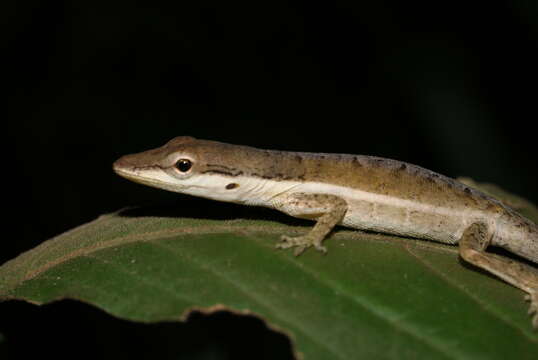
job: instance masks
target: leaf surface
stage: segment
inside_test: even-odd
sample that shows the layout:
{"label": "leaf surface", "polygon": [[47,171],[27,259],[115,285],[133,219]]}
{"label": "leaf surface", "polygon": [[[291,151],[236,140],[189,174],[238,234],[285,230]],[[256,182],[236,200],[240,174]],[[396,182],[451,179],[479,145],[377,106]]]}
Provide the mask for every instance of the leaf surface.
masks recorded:
{"label": "leaf surface", "polygon": [[[432,358],[441,359],[503,359],[508,358],[535,359],[538,352],[538,334],[532,330],[522,292],[459,260],[456,247],[423,241],[355,231],[339,230],[326,241],[329,252],[326,256],[311,250],[296,258],[290,252],[274,250],[275,244],[281,234],[301,234],[309,229],[303,226],[292,226],[269,220],[215,220],[143,215],[134,209],[107,215],[52,239],[0,266],[0,298],[25,300],[37,304],[68,298],[87,302],[121,318],[146,322],[180,320],[193,310],[212,311],[225,309],[240,313],[254,314],[265,320],[269,326],[290,336],[295,347],[297,357],[307,359],[393,358],[402,359]],[[527,203],[521,211],[534,220],[538,219],[536,209]]]}

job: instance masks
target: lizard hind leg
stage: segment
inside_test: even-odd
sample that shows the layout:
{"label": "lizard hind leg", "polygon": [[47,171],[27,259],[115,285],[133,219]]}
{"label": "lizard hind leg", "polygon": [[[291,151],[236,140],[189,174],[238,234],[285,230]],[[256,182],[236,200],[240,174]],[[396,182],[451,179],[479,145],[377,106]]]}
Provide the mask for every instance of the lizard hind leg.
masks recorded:
{"label": "lizard hind leg", "polygon": [[474,223],[465,230],[459,242],[459,255],[466,261],[495,275],[514,286],[526,292],[527,294],[526,299],[530,301],[530,305],[529,314],[532,315],[532,324],[535,329],[538,329],[538,271],[527,265],[499,255],[486,252],[485,250],[490,243],[491,237],[488,233],[487,225],[482,223]]}

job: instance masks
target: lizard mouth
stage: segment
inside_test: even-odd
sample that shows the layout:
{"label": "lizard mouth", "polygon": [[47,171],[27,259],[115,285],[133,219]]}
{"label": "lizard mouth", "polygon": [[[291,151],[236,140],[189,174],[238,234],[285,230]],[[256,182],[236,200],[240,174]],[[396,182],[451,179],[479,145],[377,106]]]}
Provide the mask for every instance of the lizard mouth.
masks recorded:
{"label": "lizard mouth", "polygon": [[114,166],[114,171],[122,177],[137,183],[139,183],[151,186],[158,186],[161,182],[149,177],[144,176],[139,173],[136,169],[127,169],[122,167],[118,167]]}
{"label": "lizard mouth", "polygon": [[157,165],[138,166],[134,166],[121,158],[113,164],[113,169],[115,173],[122,177],[134,182],[156,188],[164,189],[169,191],[178,192],[185,187],[185,186],[170,179],[160,179],[162,176],[167,177],[166,173],[161,166]]}
{"label": "lizard mouth", "polygon": [[144,173],[150,171],[155,171],[163,168],[158,165],[139,165],[134,162],[130,161],[131,156],[127,155],[120,158],[113,163],[113,168],[114,172],[123,177],[130,180],[146,184],[155,183],[159,183],[159,181],[149,176],[144,176]]}

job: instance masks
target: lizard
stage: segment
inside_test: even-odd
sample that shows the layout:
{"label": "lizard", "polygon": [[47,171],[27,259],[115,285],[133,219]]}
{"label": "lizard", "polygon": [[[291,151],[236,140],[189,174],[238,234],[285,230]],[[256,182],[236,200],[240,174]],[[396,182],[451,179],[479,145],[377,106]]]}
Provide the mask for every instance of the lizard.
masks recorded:
{"label": "lizard", "polygon": [[[538,270],[529,263],[538,264],[538,226],[508,206],[482,192],[453,179],[421,167],[400,161],[371,156],[359,155],[276,151],[199,139],[187,136],[180,136],[174,138],[161,147],[121,157],[113,165],[113,170],[119,175],[135,182],[170,191],[221,201],[272,208],[294,217],[314,220],[315,224],[307,234],[295,237],[283,235],[276,247],[280,249],[294,248],[296,257],[312,246],[323,253],[328,252],[323,242],[336,225],[350,228],[404,236],[458,246],[458,254],[464,261],[489,272],[527,293],[525,298],[530,302],[529,314],[534,328],[538,330]],[[489,246],[499,247],[529,261],[527,263],[486,251]]]}

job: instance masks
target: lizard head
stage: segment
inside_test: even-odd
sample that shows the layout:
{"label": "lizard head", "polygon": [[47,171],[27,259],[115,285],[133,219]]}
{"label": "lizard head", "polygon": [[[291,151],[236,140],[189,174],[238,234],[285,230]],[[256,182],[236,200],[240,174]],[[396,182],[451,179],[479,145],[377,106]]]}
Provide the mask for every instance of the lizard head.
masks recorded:
{"label": "lizard head", "polygon": [[173,139],[161,147],[134,154],[124,156],[114,162],[113,169],[117,174],[132,181],[146,185],[171,191],[220,200],[229,201],[239,201],[241,192],[246,191],[247,182],[243,179],[239,180],[247,171],[244,166],[248,167],[252,159],[250,152],[256,150],[248,147],[241,147],[213,141],[199,140],[192,137],[181,136]]}

